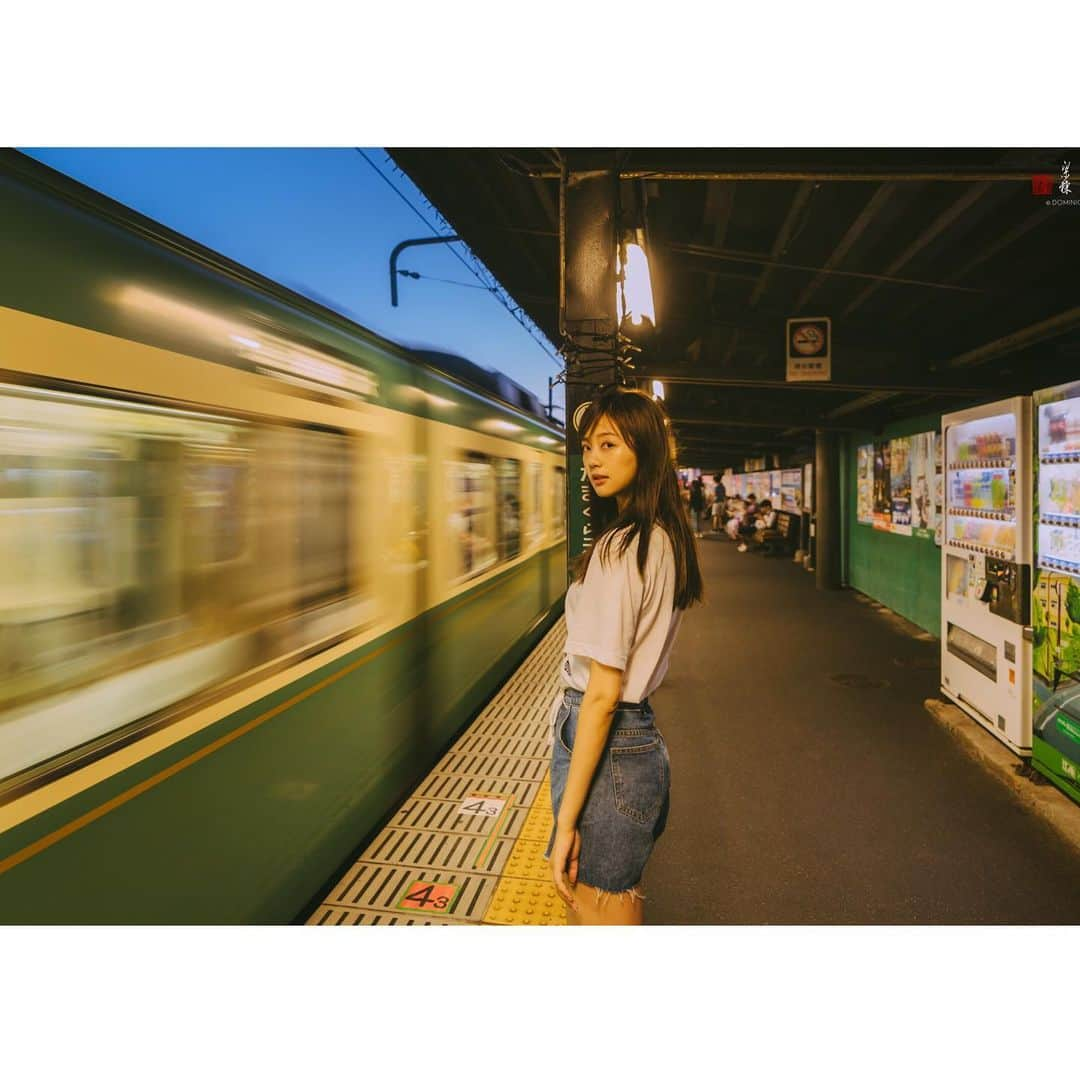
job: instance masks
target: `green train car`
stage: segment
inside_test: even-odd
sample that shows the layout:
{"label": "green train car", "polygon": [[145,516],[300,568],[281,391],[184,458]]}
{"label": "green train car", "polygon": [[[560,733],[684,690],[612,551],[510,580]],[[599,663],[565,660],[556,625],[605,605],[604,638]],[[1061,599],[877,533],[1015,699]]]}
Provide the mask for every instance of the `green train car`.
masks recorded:
{"label": "green train car", "polygon": [[558,616],[566,585],[564,434],[541,415],[437,370],[429,362],[13,151],[0,152],[0,653],[0,923],[285,923],[298,919]]}

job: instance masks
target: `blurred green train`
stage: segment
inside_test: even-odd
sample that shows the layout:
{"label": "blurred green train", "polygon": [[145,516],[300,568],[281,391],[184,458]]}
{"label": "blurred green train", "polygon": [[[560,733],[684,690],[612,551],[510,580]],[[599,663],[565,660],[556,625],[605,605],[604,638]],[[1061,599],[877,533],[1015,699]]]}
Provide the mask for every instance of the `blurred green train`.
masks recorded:
{"label": "blurred green train", "polygon": [[0,153],[0,867],[0,923],[281,923],[299,918],[559,615],[566,583],[564,435],[523,394],[515,403],[459,377],[11,150]]}

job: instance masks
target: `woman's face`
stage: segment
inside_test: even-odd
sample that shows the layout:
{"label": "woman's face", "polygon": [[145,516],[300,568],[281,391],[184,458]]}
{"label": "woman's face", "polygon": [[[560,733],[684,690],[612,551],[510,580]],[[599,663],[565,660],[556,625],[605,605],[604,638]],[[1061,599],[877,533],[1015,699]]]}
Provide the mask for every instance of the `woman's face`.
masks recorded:
{"label": "woman's face", "polygon": [[616,500],[620,508],[624,505],[637,474],[637,457],[634,451],[624,440],[615,424],[605,416],[601,416],[582,440],[583,462],[591,484],[598,495],[603,497],[622,496]]}

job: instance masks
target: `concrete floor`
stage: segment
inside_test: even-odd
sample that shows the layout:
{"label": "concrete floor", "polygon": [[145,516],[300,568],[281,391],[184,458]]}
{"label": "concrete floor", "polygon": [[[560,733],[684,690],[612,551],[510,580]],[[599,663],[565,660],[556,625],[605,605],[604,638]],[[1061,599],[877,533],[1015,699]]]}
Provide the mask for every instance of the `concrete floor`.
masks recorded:
{"label": "concrete floor", "polygon": [[[684,619],[667,680],[652,700],[672,761],[672,807],[667,830],[654,851],[645,879],[647,922],[655,924],[1070,924],[1080,923],[1080,857],[1041,820],[1027,812],[1003,784],[977,765],[923,709],[923,700],[938,695],[937,643],[907,633],[851,591],[818,592],[813,575],[785,559],[738,553],[731,542],[706,537],[699,545],[707,595]],[[888,688],[851,689],[829,680],[830,675],[858,675],[889,682]]]}

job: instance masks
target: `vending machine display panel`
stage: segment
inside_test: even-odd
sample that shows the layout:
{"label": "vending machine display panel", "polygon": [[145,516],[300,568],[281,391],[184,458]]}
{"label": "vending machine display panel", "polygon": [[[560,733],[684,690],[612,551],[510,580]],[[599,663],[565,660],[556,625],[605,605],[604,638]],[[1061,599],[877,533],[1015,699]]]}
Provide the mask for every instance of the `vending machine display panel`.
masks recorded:
{"label": "vending machine display panel", "polygon": [[1034,570],[1031,589],[1033,724],[1033,766],[1073,799],[1080,801],[1080,382],[1038,391],[1033,397],[1035,412],[1034,466],[1037,500],[1033,510]]}

